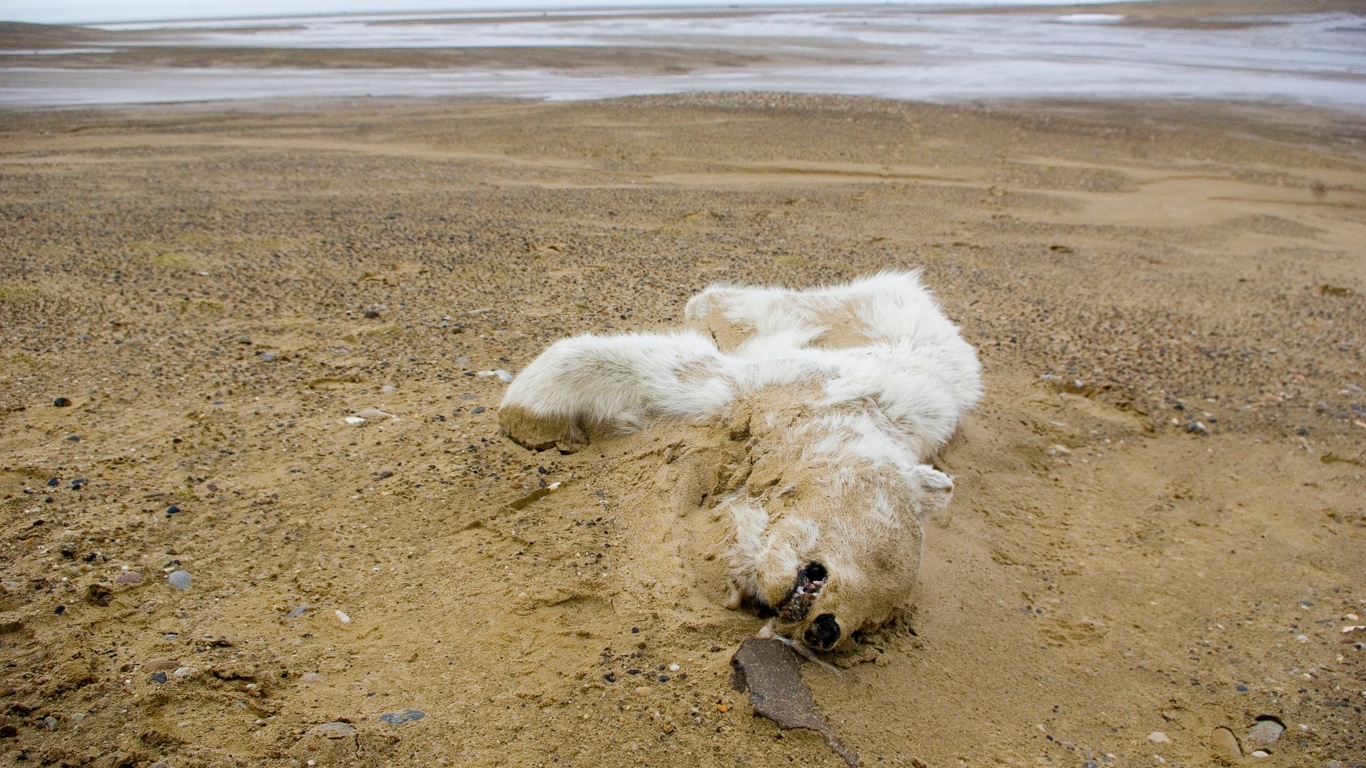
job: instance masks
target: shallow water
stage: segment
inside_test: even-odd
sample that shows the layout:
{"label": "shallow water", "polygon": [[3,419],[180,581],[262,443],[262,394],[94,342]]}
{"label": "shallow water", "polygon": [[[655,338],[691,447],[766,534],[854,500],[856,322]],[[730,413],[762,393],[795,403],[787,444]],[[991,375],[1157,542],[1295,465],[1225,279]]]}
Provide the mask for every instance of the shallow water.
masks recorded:
{"label": "shallow water", "polygon": [[[874,8],[652,13],[608,12],[531,16],[476,14],[319,17],[235,22],[105,25],[111,40],[82,41],[81,48],[190,46],[216,48],[342,50],[465,48],[660,48],[733,53],[753,63],[725,67],[706,65],[665,72],[626,67],[575,69],[571,53],[564,68],[500,69],[478,67],[321,69],[274,67],[91,69],[47,66],[32,49],[0,56],[0,104],[15,106],[112,104],[266,98],[393,96],[495,96],[566,100],[684,92],[753,90],[862,95],[943,102],[1006,98],[1211,98],[1299,103],[1357,112],[1366,110],[1366,17],[1347,14],[1268,16],[1213,28],[1189,29],[1129,25],[1120,14],[1014,12],[1006,14],[879,7]],[[132,44],[121,38],[132,30],[145,37]]]}

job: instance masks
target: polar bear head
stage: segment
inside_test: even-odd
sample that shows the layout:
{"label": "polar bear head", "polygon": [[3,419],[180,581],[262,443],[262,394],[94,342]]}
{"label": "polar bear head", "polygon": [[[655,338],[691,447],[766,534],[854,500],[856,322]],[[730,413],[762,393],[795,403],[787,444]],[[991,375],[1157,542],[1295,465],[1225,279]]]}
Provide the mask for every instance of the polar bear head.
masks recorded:
{"label": "polar bear head", "polygon": [[915,586],[924,540],[924,520],[946,507],[952,492],[952,479],[926,464],[907,467],[856,461],[836,466],[823,462],[808,463],[784,473],[783,482],[754,494],[742,493],[726,501],[735,523],[735,540],[728,552],[737,603],[747,603],[771,619],[765,630],[816,651],[828,651],[848,642],[853,632],[875,628],[895,617],[907,604]]}

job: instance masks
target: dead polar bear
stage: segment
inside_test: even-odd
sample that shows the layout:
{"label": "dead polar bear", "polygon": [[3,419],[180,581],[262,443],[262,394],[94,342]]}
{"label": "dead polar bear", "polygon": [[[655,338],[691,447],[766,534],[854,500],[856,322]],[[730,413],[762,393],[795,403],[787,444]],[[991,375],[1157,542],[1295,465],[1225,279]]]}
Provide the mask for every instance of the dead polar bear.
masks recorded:
{"label": "dead polar bear", "polygon": [[728,608],[748,604],[772,618],[763,632],[818,651],[830,651],[857,631],[881,626],[906,605],[914,588],[923,545],[925,519],[949,503],[953,481],[926,463],[950,437],[981,395],[980,365],[974,350],[941,312],[914,272],[886,272],[841,285],[809,290],[714,286],[691,298],[684,311],[691,330],[567,338],[550,346],[511,383],[500,406],[499,425],[515,442],[535,450],[575,451],[593,436],[641,430],[658,421],[718,422],[744,443],[741,469],[717,507],[733,521],[733,537],[726,553],[733,588]]}

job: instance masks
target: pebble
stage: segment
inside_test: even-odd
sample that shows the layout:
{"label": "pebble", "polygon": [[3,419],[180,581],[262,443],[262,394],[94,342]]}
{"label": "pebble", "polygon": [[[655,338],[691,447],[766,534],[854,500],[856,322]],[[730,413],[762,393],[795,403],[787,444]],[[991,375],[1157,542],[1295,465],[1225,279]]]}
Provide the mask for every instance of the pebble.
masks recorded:
{"label": "pebble", "polygon": [[1168,744],[1173,742],[1164,732],[1157,731],[1148,735],[1148,740],[1156,744]]}
{"label": "pebble", "polygon": [[286,618],[287,620],[291,620],[300,616],[308,610],[309,606],[307,604],[303,604],[296,607],[287,613]]}
{"label": "pebble", "polygon": [[194,673],[196,669],[192,667],[177,667],[172,673],[172,675],[178,678],[183,679],[188,677]]}
{"label": "pebble", "polygon": [[397,713],[387,713],[380,715],[379,719],[383,722],[396,725],[405,723],[411,721],[423,719],[426,715],[423,711],[409,708]]}
{"label": "pebble", "polygon": [[395,418],[393,414],[389,413],[377,408],[367,408],[357,412],[354,416],[366,420],[377,420],[385,418]]}
{"label": "pebble", "polygon": [[68,398],[64,397],[58,397],[54,399],[53,404],[56,407],[69,407],[72,403]]}
{"label": "pebble", "polygon": [[352,425],[360,425],[365,423],[366,419],[356,416],[345,416],[345,422]]}
{"label": "pebble", "polygon": [[264,362],[271,362],[276,361],[277,357],[276,353],[272,352],[263,352],[259,354],[259,358]]}
{"label": "pebble", "polygon": [[81,490],[89,482],[87,478],[83,477],[79,477],[72,480],[68,486],[73,490]]}
{"label": "pebble", "polygon": [[340,609],[334,609],[334,612],[339,622],[343,625],[349,625],[351,622],[351,617]]}
{"label": "pebble", "polygon": [[70,720],[75,724],[80,724],[87,717],[86,713],[82,712],[73,713],[70,717]]}
{"label": "pebble", "polygon": [[645,698],[649,696],[652,690],[647,686],[640,686],[635,689],[635,694],[641,698]]}
{"label": "pebble", "polygon": [[143,576],[137,572],[130,571],[121,573],[115,578],[115,582],[121,584],[140,584],[143,580]]}
{"label": "pebble", "polygon": [[309,672],[303,674],[300,678],[300,682],[305,683],[311,683],[321,681],[322,676],[314,672]]}
{"label": "pebble", "polygon": [[70,442],[80,442],[81,439],[79,435],[72,434],[65,439]]}
{"label": "pebble", "polygon": [[1254,726],[1249,730],[1246,736],[1247,740],[1260,745],[1269,746],[1277,742],[1285,730],[1285,726],[1278,720],[1269,717],[1265,717],[1258,720]]}
{"label": "pebble", "polygon": [[189,588],[191,583],[191,576],[187,571],[179,570],[168,575],[168,582],[171,587],[181,590],[185,590]]}
{"label": "pebble", "polygon": [[56,717],[49,715],[43,719],[43,725],[50,731],[56,731],[58,728],[59,722]]}
{"label": "pebble", "polygon": [[166,515],[168,518],[173,515],[180,513],[182,509],[175,505],[170,505],[166,510]]}
{"label": "pebble", "polygon": [[380,392],[384,394],[392,393],[396,391],[396,387],[390,384],[386,384],[381,387]]}
{"label": "pebble", "polygon": [[356,733],[356,728],[348,723],[336,721],[319,724],[311,730],[314,734],[331,739],[343,739]]}
{"label": "pebble", "polygon": [[156,672],[150,678],[152,683],[162,684],[166,683],[168,679],[167,675],[163,672]]}
{"label": "pebble", "polygon": [[1242,758],[1242,752],[1239,743],[1231,730],[1225,727],[1216,727],[1211,731],[1210,743],[1212,750],[1218,755],[1232,759]]}
{"label": "pebble", "polygon": [[1207,427],[1200,421],[1194,421],[1186,427],[1186,432],[1203,436],[1208,436],[1210,433]]}

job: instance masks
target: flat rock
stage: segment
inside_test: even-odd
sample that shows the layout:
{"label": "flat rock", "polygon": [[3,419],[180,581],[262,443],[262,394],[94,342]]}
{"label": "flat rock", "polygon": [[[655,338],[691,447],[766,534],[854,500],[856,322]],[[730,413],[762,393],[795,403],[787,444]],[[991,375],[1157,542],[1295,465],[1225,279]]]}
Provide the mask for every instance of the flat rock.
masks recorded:
{"label": "flat rock", "polygon": [[314,727],[311,732],[317,735],[332,739],[341,739],[356,734],[356,728],[348,723],[337,721],[323,723]]}
{"label": "flat rock", "polygon": [[382,714],[379,719],[383,722],[395,725],[421,719],[425,717],[425,713],[420,710],[414,709],[406,709],[401,712]]}
{"label": "flat rock", "polygon": [[733,670],[732,685],[735,690],[748,693],[755,713],[771,719],[782,729],[805,729],[820,732],[829,747],[851,767],[858,766],[858,756],[839,742],[832,728],[815,713],[815,702],[810,690],[801,679],[800,668],[803,661],[787,644],[775,639],[750,638],[744,642],[731,659]]}

